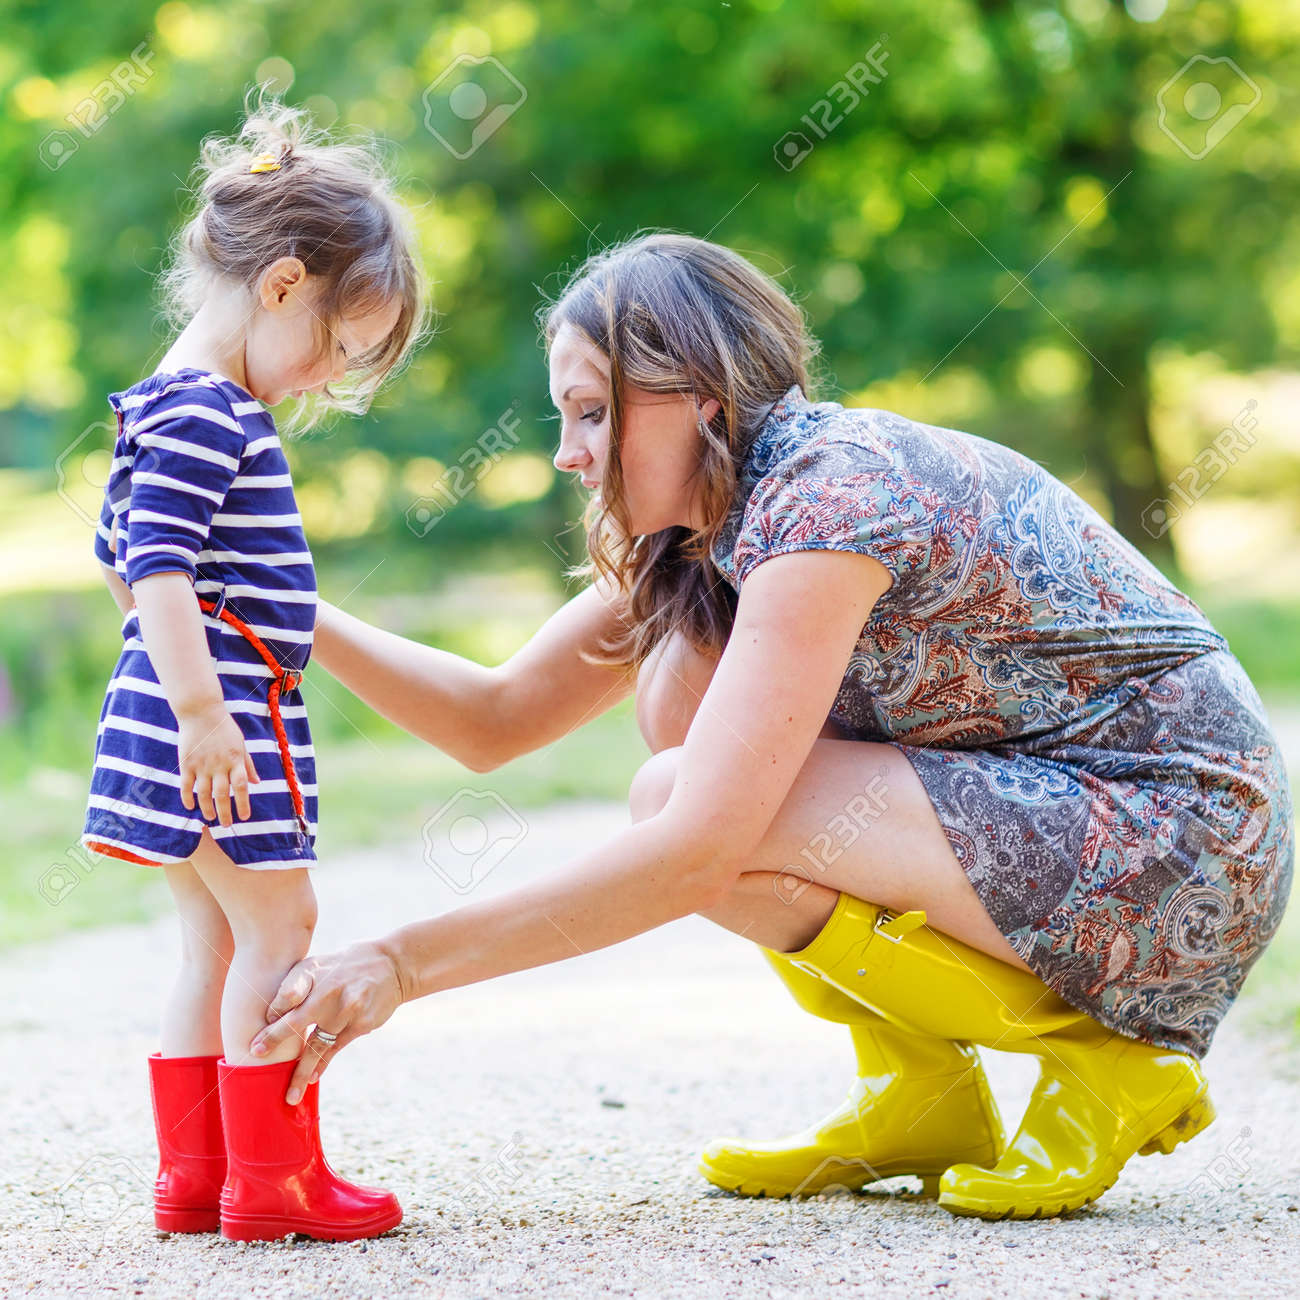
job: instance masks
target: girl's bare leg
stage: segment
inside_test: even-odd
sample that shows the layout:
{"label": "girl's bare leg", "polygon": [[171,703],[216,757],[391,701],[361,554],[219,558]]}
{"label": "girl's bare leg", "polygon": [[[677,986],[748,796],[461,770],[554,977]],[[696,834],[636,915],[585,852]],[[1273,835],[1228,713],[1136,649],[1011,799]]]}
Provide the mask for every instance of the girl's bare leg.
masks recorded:
{"label": "girl's bare leg", "polygon": [[160,1051],[164,1057],[218,1055],[222,1053],[221,1010],[223,993],[235,943],[226,916],[190,862],[166,865],[164,870],[177,907],[181,938],[181,963],[176,980],[165,1006],[161,1022]]}
{"label": "girl's bare leg", "polygon": [[252,1038],[265,1024],[265,1011],[289,968],[308,954],[317,917],[317,904],[307,868],[255,870],[236,866],[206,831],[193,861],[199,876],[220,905],[233,933],[234,955],[221,1006],[221,1034],[226,1058],[232,1065],[269,1064],[298,1057],[302,1045],[292,1039],[267,1057],[251,1058],[247,1049]]}

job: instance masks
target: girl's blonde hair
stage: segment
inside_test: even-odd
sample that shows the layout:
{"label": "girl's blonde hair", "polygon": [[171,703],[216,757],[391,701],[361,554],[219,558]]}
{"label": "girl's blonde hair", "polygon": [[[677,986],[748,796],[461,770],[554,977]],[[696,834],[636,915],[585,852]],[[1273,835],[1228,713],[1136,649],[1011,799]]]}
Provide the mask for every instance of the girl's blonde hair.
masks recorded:
{"label": "girl's blonde hair", "polygon": [[[606,354],[610,363],[610,451],[601,490],[584,511],[588,560],[569,569],[569,576],[613,580],[623,629],[588,658],[611,666],[638,667],[664,635],[679,629],[698,650],[719,654],[734,622],[736,596],[709,558],[737,490],[737,466],[774,403],[795,384],[807,391],[809,364],[817,350],[801,310],[774,281],[737,253],[703,239],[654,231],[602,251],[587,260],[541,317],[548,350],[561,326],[570,325]],[[657,393],[690,394],[698,405],[715,398],[722,408],[711,422],[701,423],[700,470],[706,526],[700,533],[677,525],[649,535],[632,536],[627,517],[620,455],[626,384]]]}
{"label": "girl's blonde hair", "polygon": [[[248,291],[250,312],[261,273],[280,256],[296,256],[320,282],[321,296],[313,306],[314,334],[322,357],[333,347],[332,331],[348,315],[364,315],[397,300],[401,310],[391,333],[371,351],[349,360],[350,379],[333,391],[327,384],[320,396],[302,398],[287,425],[291,432],[312,426],[329,410],[364,413],[378,387],[408,359],[427,327],[428,288],[419,260],[414,222],[393,191],[393,184],[374,145],[332,143],[303,110],[285,105],[261,86],[247,96],[245,121],[235,137],[210,136],[204,139],[192,186],[197,209],[174,238],[162,280],[163,307],[171,325],[182,329],[216,286],[234,283]],[[268,153],[279,168],[253,172],[252,164]]]}

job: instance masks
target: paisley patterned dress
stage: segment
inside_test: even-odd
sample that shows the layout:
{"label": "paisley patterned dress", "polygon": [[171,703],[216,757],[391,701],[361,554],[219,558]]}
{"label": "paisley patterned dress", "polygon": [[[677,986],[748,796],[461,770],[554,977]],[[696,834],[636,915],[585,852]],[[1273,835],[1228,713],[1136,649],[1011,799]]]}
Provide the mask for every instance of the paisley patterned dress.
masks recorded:
{"label": "paisley patterned dress", "polygon": [[712,558],[735,590],[762,559],[792,551],[823,549],[868,553],[886,567],[894,582],[874,607],[848,663],[830,716],[851,738],[891,743],[909,758],[926,789],[958,860],[998,928],[1026,963],[1059,995],[1117,1032],[1199,1057],[1279,923],[1289,895],[1294,863],[1294,817],[1284,761],[1254,685],[1203,613],[1076,493],[1025,456],[978,436],[910,421],[892,412],[810,403],[796,386],[778,402],[741,459],[737,494]]}

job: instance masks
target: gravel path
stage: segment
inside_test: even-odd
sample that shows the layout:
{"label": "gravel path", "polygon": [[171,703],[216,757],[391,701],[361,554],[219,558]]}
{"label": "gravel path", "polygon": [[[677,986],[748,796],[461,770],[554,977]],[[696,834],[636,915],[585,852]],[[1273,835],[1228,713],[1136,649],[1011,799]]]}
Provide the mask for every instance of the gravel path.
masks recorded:
{"label": "gravel path", "polygon": [[[827,1111],[850,1083],[852,1056],[845,1032],[799,1012],[750,944],[691,917],[619,947],[404,1007],[384,1030],[345,1052],[321,1085],[326,1147],[340,1173],[392,1186],[407,1209],[402,1227],[372,1243],[233,1245],[213,1236],[167,1238],[153,1231],[148,1199],[155,1161],[144,1064],[176,946],[172,920],[77,935],[0,958],[0,1295],[276,1296],[725,1295],[1166,1296],[1296,1295],[1300,1284],[1300,1061],[1279,1044],[1248,1037],[1230,1015],[1206,1064],[1221,1117],[1210,1130],[1169,1157],[1135,1158],[1103,1200],[1064,1220],[991,1224],[948,1216],[904,1178],[864,1194],[800,1202],[750,1201],[715,1192],[694,1173],[695,1154],[709,1138],[727,1133],[775,1137]],[[356,855],[317,870],[321,949],[461,901],[410,849]],[[572,804],[528,815],[527,835],[473,895],[480,898],[565,862],[580,838],[603,836],[627,821],[622,807]],[[1021,1057],[986,1055],[1007,1123],[1013,1127],[1032,1084],[1033,1064]]]}

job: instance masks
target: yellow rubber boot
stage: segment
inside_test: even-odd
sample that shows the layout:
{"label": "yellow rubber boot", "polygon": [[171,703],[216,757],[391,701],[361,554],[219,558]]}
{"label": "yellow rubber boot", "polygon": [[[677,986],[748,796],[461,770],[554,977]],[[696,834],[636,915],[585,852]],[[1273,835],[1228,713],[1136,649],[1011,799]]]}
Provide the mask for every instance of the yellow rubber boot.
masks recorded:
{"label": "yellow rubber boot", "polygon": [[901,1027],[938,1036],[961,1037],[979,1045],[1038,1056],[1042,1069],[1019,1129],[1004,1155],[990,1169],[959,1161],[941,1177],[939,1203],[954,1213],[991,1218],[1051,1216],[1088,1204],[1110,1187],[1131,1155],[1168,1152],[1209,1125],[1216,1115],[1198,1062],[1188,1054],[1156,1047],[1107,1029],[1051,991],[1038,978],[926,926],[922,910],[896,914],[843,893],[827,925],[806,949],[786,956]]}
{"label": "yellow rubber boot", "polygon": [[778,1197],[815,1194],[832,1185],[856,1190],[880,1179],[906,1175],[921,1177],[925,1195],[937,1195],[939,1175],[956,1162],[993,1165],[1006,1146],[1002,1123],[976,1052],[970,1046],[904,1030],[890,1023],[828,983],[791,963],[784,954],[763,948],[764,955],[803,1009],[821,1018],[849,1026],[857,1058],[858,1077],[841,1104],[826,1118],[795,1134],[764,1143],[724,1137],[707,1145],[697,1168],[711,1183],[742,1195]]}
{"label": "yellow rubber boot", "polygon": [[1042,1071],[1016,1135],[1002,1159],[992,1169],[960,1162],[944,1173],[940,1182],[940,1204],[953,1213],[993,1219],[1049,1217],[1089,1204],[1111,1186],[1132,1154],[1167,1153],[1208,1126],[1216,1115],[1197,1062],[1190,1055],[1153,1046],[1113,1032],[1091,1019],[1045,1037],[1002,1046],[1039,1056]]}

